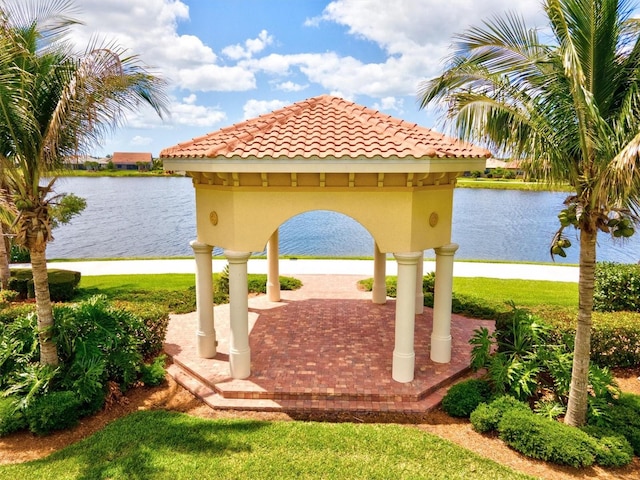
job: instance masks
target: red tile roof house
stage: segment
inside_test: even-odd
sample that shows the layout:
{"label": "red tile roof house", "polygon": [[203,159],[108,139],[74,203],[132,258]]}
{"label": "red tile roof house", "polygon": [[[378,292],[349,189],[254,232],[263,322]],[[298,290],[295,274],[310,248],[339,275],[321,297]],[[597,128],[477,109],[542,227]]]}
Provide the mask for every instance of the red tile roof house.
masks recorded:
{"label": "red tile roof house", "polygon": [[112,161],[116,170],[151,170],[152,166],[152,154],[148,152],[114,152],[112,159]]}

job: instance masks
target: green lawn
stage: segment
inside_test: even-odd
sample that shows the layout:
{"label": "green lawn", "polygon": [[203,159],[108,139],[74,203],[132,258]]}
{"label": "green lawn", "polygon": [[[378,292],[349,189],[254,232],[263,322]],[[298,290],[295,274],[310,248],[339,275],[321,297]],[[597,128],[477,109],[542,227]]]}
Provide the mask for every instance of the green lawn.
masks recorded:
{"label": "green lawn", "polygon": [[386,479],[391,478],[414,479],[528,479],[532,477],[518,473],[439,438],[409,426],[338,423],[264,422],[240,420],[209,420],[167,411],[141,411],[112,423],[91,437],[38,461],[0,467],[0,480],[33,479],[189,479]]}
{"label": "green lawn", "polygon": [[467,295],[472,295],[491,303],[502,303],[506,301],[512,301],[518,306],[536,306],[540,305],[570,307],[576,307],[578,302],[578,284],[573,282],[536,281],[530,280],[481,278],[477,277],[473,278],[455,277],[453,284],[454,292]]}
{"label": "green lawn", "polygon": [[575,190],[568,185],[558,185],[550,186],[541,182],[525,182],[519,179],[495,179],[485,178],[459,177],[456,183],[456,187],[461,188],[474,188],[497,189],[515,190],[536,191],[558,191],[571,192]]}

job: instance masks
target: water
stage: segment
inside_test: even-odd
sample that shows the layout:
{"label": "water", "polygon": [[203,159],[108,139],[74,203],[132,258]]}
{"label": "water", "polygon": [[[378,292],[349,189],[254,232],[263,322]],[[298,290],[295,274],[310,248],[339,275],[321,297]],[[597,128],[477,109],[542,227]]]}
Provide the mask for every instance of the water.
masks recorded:
{"label": "water", "polygon": [[[147,178],[70,177],[59,179],[57,192],[70,192],[87,199],[87,209],[69,224],[53,231],[55,239],[48,247],[48,258],[76,258],[189,256],[193,253],[188,243],[196,237],[194,192],[190,179],[157,177]],[[549,262],[549,243],[558,226],[556,215],[562,208],[565,193],[497,190],[455,189],[452,240],[460,246],[455,258],[466,259]],[[372,256],[373,241],[366,229],[349,217],[330,211],[312,211],[292,218],[280,227],[280,252],[285,255],[346,256]],[[640,258],[640,234],[624,242],[600,234],[597,260],[637,263]],[[574,246],[567,250],[567,259],[556,258],[557,262],[578,263],[578,240],[574,233],[567,230]],[[426,256],[434,256],[428,250]]]}

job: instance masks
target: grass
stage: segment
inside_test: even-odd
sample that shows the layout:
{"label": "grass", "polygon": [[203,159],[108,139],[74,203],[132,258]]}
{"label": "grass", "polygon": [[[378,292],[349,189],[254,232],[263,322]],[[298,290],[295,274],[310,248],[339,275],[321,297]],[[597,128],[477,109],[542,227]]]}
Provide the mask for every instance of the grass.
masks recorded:
{"label": "grass", "polygon": [[573,192],[574,190],[570,185],[555,185],[551,186],[541,182],[528,182],[518,179],[497,179],[481,178],[459,177],[456,183],[456,187],[463,188],[503,189],[510,190],[539,191],[550,191]]}
{"label": "grass", "polygon": [[537,281],[530,280],[482,278],[478,277],[470,278],[454,277],[453,290],[457,293],[478,297],[490,303],[502,303],[506,301],[513,301],[516,305],[525,307],[543,305],[550,305],[564,307],[577,307],[578,295],[578,284],[571,282]]}
{"label": "grass", "polygon": [[233,479],[240,478],[263,479],[294,479],[314,478],[348,479],[425,478],[452,479],[480,478],[487,479],[527,479],[531,478],[415,428],[397,425],[369,425],[345,423],[265,422],[241,420],[209,420],[166,411],[140,411],[112,423],[91,437],[40,460],[27,463],[0,467],[0,479],[32,478],[83,479],[101,478],[120,479]]}

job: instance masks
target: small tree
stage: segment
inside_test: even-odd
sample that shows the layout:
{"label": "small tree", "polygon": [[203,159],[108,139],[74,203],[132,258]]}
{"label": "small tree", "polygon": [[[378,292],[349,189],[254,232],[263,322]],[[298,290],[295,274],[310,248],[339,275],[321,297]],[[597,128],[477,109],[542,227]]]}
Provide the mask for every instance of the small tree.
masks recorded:
{"label": "small tree", "polygon": [[54,223],[52,208],[59,198],[55,194],[56,173],[61,167],[65,157],[86,151],[120,123],[126,111],[136,109],[143,103],[150,104],[160,115],[167,109],[162,81],[150,74],[135,56],[125,56],[123,49],[111,42],[102,44],[93,41],[83,53],[74,52],[65,40],[70,28],[78,22],[71,18],[73,11],[71,1],[14,1],[0,2],[0,136],[0,166],[10,202],[16,209],[15,231],[17,244],[28,248],[31,258],[39,332],[40,360],[43,364],[56,365],[58,361],[56,346],[51,340],[53,321],[46,263],[46,246],[53,238],[51,233]]}
{"label": "small tree", "polygon": [[632,17],[632,2],[625,0],[547,0],[543,3],[551,35],[543,39],[535,29],[528,28],[520,17],[511,15],[485,23],[484,27],[472,28],[457,37],[456,50],[447,69],[442,75],[423,84],[421,91],[422,107],[434,101],[447,105],[449,118],[454,119],[460,137],[483,142],[521,162],[524,171],[550,184],[569,183],[576,191],[565,200],[565,209],[560,215],[560,227],[552,242],[552,255],[562,255],[570,243],[563,233],[564,228],[576,228],[579,232],[579,302],[570,394],[565,422],[571,425],[581,425],[586,421],[596,250],[598,232],[608,233],[616,237],[627,237],[634,233],[633,223],[640,211],[640,22]]}

